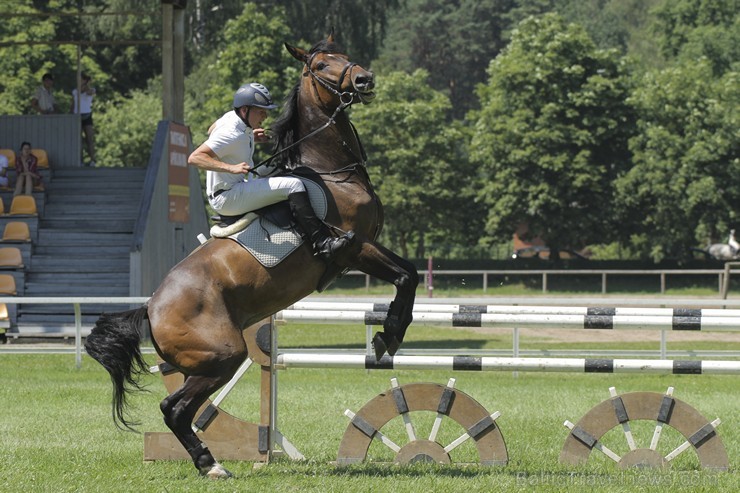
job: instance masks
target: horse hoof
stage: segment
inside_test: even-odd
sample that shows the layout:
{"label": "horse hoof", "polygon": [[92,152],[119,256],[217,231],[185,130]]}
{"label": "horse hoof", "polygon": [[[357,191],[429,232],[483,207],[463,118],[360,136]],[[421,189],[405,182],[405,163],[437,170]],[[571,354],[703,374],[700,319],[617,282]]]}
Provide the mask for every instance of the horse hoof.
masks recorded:
{"label": "horse hoof", "polygon": [[396,337],[393,337],[389,344],[387,348],[387,351],[390,356],[394,356],[397,352],[400,347],[401,344]]}
{"label": "horse hoof", "polygon": [[380,361],[383,356],[387,350],[387,346],[385,342],[382,337],[382,332],[377,332],[374,336],[372,340],[372,347],[373,345],[376,361]]}
{"label": "horse hoof", "polygon": [[227,479],[233,477],[233,474],[226,470],[220,463],[215,463],[208,472],[204,473],[206,477],[213,480],[222,479]]}

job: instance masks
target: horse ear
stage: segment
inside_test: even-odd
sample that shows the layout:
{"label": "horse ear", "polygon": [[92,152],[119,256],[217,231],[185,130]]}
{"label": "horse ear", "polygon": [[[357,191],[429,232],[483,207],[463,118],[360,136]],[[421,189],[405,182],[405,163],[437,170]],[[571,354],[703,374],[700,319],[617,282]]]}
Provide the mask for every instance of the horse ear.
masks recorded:
{"label": "horse ear", "polygon": [[327,42],[332,43],[333,43],[335,42],[334,37],[334,27],[332,26],[329,34],[327,38]]}
{"label": "horse ear", "polygon": [[284,44],[289,53],[295,58],[300,61],[305,63],[308,59],[306,50],[296,47],[291,45],[286,42]]}

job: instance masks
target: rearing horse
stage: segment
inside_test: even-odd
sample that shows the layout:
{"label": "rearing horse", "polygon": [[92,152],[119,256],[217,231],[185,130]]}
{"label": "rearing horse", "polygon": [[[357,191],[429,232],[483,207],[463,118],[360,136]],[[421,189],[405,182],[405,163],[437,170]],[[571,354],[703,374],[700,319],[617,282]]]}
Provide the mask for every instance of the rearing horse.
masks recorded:
{"label": "rearing horse", "polygon": [[230,239],[210,239],[173,268],[145,306],[126,312],[102,315],[85,342],[86,352],[106,368],[113,382],[113,414],[116,425],[132,428],[125,414],[127,394],[139,389],[138,378],[149,370],[139,348],[142,326],[149,324],[152,341],[158,355],[185,375],[184,384],[160,403],[165,422],[188,452],[200,473],[212,478],[229,477],[230,473],[221,466],[191,428],[195,413],[212,394],[229,381],[248,354],[242,330],[309,295],[324,281],[331,279],[346,269],[355,269],[396,285],[396,296],[390,307],[383,331],[376,334],[373,341],[378,360],[386,352],[395,354],[412,319],[412,311],[419,278],[414,265],[375,242],[382,227],[383,210],[366,173],[361,144],[344,109],[355,102],[369,103],[374,97],[374,76],[339,51],[331,35],[308,51],[285,44],[292,56],[304,64],[304,71],[275,126],[278,150],[285,169],[308,169],[302,175],[316,180],[327,195],[327,223],[338,230],[355,232],[355,242],[329,265],[313,256],[311,246],[306,243],[275,267],[266,269],[242,247]]}

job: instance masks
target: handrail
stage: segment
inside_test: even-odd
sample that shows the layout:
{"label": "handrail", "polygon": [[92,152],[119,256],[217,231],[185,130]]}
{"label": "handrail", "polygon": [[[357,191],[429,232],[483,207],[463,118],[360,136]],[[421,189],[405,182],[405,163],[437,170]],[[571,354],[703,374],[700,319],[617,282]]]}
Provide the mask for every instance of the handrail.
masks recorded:
{"label": "handrail", "polygon": [[159,167],[162,160],[162,156],[166,149],[168,125],[168,121],[160,121],[157,127],[147,168],[139,208],[139,213],[135,222],[134,231],[130,252],[138,252],[142,250],[147,221],[151,204],[155,189],[157,175],[159,171]]}

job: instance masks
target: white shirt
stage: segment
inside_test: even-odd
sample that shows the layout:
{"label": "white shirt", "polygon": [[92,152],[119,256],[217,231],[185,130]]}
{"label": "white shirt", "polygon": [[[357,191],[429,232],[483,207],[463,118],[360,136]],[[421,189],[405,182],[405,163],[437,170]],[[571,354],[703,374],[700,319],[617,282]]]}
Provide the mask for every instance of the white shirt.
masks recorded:
{"label": "white shirt", "polygon": [[[223,115],[216,123],[213,130],[205,143],[218,157],[220,161],[230,164],[237,164],[245,162],[252,166],[253,162],[254,138],[252,129],[245,124],[232,109]],[[206,178],[207,194],[211,194],[218,190],[229,189],[237,183],[245,181],[244,175],[223,172],[207,171]]]}
{"label": "white shirt", "polygon": [[54,109],[55,101],[53,94],[49,91],[42,85],[38,87],[33,97],[38,101],[38,104],[42,111],[48,112]]}
{"label": "white shirt", "polygon": [[77,101],[77,89],[73,89],[72,93],[74,104],[75,113],[80,114],[87,114],[92,112],[92,103],[95,90],[93,89],[93,94],[88,94],[83,91],[80,100],[79,107]]}

